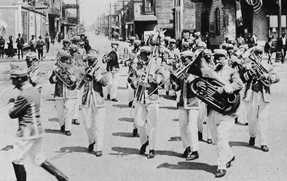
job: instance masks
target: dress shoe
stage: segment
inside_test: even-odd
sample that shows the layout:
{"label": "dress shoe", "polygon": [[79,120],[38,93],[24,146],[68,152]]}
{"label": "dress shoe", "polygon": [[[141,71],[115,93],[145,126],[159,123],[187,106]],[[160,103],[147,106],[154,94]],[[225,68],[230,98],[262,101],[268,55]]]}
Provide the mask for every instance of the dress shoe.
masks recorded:
{"label": "dress shoe", "polygon": [[207,139],[207,143],[210,144],[212,144],[212,142],[213,144],[212,139]]}
{"label": "dress shoe", "polygon": [[225,170],[227,169],[217,169],[215,175],[216,178],[219,178],[225,176],[227,171]]}
{"label": "dress shoe", "polygon": [[115,98],[111,99],[111,101],[116,102],[120,102],[116,99]]}
{"label": "dress shoe", "polygon": [[65,131],[65,135],[67,136],[71,136],[71,134],[72,136],[71,131]]}
{"label": "dress shoe", "polygon": [[227,162],[226,167],[229,168],[231,167],[231,163],[235,160],[235,156],[233,156],[230,161]]}
{"label": "dress shoe", "polygon": [[149,142],[148,141],[142,145],[139,151],[139,154],[144,155],[146,150],[147,145],[148,147]]}
{"label": "dress shoe", "polygon": [[80,125],[80,121],[79,123],[78,119],[72,119],[72,124],[76,125]]}
{"label": "dress shoe", "polygon": [[95,142],[94,142],[90,144],[89,143],[88,150],[90,152],[92,152],[94,149]]}
{"label": "dress shoe", "polygon": [[268,152],[269,150],[268,146],[266,145],[261,145],[261,150],[264,152]]}
{"label": "dress shoe", "polygon": [[151,159],[155,157],[155,150],[150,150],[148,155],[147,156],[148,159]]}
{"label": "dress shoe", "polygon": [[198,130],[198,140],[201,141],[202,141],[203,136],[201,131],[200,133]]}
{"label": "dress shoe", "polygon": [[247,121],[245,124],[244,122],[244,126],[248,126],[248,125]]}
{"label": "dress shoe", "polygon": [[95,153],[96,157],[101,157],[103,154],[103,152],[101,151],[96,151]]}
{"label": "dress shoe", "polygon": [[110,100],[110,95],[108,93],[107,98],[107,100]]}
{"label": "dress shoe", "polygon": [[249,141],[249,145],[252,146],[256,145],[255,144],[255,137],[250,137]]}
{"label": "dress shoe", "polygon": [[193,151],[195,152],[189,152],[189,153],[186,158],[187,162],[188,161],[194,160],[199,158],[199,155],[197,151]]}
{"label": "dress shoe", "polygon": [[190,147],[187,147],[184,152],[182,156],[183,158],[187,158],[188,155],[191,151]]}
{"label": "dress shoe", "polygon": [[138,131],[137,128],[134,128],[132,133],[133,137],[139,137]]}
{"label": "dress shoe", "polygon": [[235,120],[235,124],[239,124],[238,117],[236,117]]}
{"label": "dress shoe", "polygon": [[65,133],[65,125],[64,125],[60,127],[60,131],[64,133]]}

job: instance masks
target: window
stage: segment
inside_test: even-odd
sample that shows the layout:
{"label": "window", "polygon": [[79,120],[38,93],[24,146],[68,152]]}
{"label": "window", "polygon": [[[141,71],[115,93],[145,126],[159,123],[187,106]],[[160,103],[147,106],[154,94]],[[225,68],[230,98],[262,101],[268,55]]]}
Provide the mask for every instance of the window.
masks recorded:
{"label": "window", "polygon": [[154,12],[154,0],[143,0],[143,5],[144,9],[143,7],[144,13],[145,14],[153,14]]}

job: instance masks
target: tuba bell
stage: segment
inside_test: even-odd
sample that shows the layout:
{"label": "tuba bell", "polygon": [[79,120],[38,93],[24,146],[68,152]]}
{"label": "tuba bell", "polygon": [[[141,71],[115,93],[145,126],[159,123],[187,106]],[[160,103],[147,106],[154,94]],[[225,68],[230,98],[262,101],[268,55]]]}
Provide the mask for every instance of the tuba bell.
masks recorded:
{"label": "tuba bell", "polygon": [[190,88],[195,95],[197,97],[202,101],[204,102],[214,110],[225,115],[228,115],[236,112],[240,104],[240,96],[239,91],[237,91],[231,94],[225,93],[227,92],[219,93],[217,88],[224,87],[223,83],[215,79],[211,78],[197,78],[191,82]]}
{"label": "tuba bell", "polygon": [[65,65],[59,61],[57,61],[56,64],[55,64],[57,68],[54,71],[55,74],[58,79],[70,90],[74,90],[76,87],[76,81],[72,80],[72,75],[73,75],[69,70],[70,68],[66,65]]}

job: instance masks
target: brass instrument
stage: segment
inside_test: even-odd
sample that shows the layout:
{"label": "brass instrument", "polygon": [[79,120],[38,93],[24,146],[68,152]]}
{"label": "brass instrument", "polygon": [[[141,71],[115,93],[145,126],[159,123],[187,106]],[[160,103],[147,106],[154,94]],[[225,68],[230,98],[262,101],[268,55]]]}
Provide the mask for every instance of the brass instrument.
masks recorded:
{"label": "brass instrument", "polygon": [[85,71],[85,73],[78,82],[78,84],[77,89],[81,89],[83,85],[84,85],[86,81],[92,80],[92,79],[94,72],[100,69],[100,66],[98,65],[98,61],[99,60],[95,61],[93,65],[88,67],[87,68]]}
{"label": "brass instrument", "polygon": [[252,70],[250,70],[252,75],[255,76],[255,79],[261,82],[264,86],[269,87],[272,83],[271,79],[269,78],[267,78],[263,75],[265,74],[269,74],[270,70],[268,70],[264,67],[263,66],[263,65],[259,63],[259,59],[255,54],[251,54],[249,57],[252,61]]}
{"label": "brass instrument", "polygon": [[74,75],[70,72],[69,71],[70,67],[64,64],[59,61],[58,60],[56,64],[54,64],[58,67],[57,68],[54,72],[56,76],[68,89],[73,90],[76,88],[76,81],[72,80],[71,76]]}
{"label": "brass instrument", "polygon": [[204,102],[214,110],[225,115],[228,115],[234,113],[238,108],[240,104],[240,96],[239,91],[237,91],[231,94],[225,93],[227,92],[220,93],[219,94],[218,89],[224,87],[223,83],[215,79],[211,78],[197,78],[191,82],[190,88],[195,95],[197,97],[202,101]]}

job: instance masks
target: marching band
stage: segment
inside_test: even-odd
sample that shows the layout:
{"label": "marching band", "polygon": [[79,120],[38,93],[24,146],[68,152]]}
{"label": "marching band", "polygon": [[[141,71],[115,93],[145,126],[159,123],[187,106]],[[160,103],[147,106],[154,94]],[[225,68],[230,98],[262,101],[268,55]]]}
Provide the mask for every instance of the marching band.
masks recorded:
{"label": "marching band", "polygon": [[[180,135],[183,146],[183,158],[189,161],[199,158],[199,141],[206,137],[209,144],[214,143],[217,147],[217,169],[214,177],[224,177],[235,158],[229,143],[230,138],[229,133],[235,122],[240,118],[247,119],[249,131],[249,145],[254,147],[256,139],[260,137],[260,149],[265,152],[269,151],[266,135],[270,105],[271,86],[280,80],[272,66],[263,61],[261,48],[257,46],[248,49],[242,45],[238,47],[235,42],[229,42],[222,45],[220,49],[209,50],[203,41],[199,32],[192,37],[188,31],[183,32],[182,40],[178,41],[164,36],[164,31],[156,30],[145,43],[131,37],[128,59],[126,64],[129,68],[128,72],[127,85],[129,93],[128,104],[132,110],[134,119],[133,136],[139,136],[139,154],[151,159],[156,156],[157,142],[156,136],[158,129],[161,89],[169,96],[169,91],[174,91],[178,114]],[[63,40],[63,48],[58,51],[55,65],[49,78],[50,83],[55,86],[54,97],[61,132],[68,136],[72,134],[72,124],[83,124],[88,137],[88,152],[95,152],[98,157],[103,155],[104,139],[104,130],[106,115],[106,108],[104,94],[105,86],[107,90],[107,99],[115,102],[119,101],[117,93],[120,67],[119,45],[116,41],[111,43],[112,50],[104,56],[101,62],[96,51],[87,47],[84,41],[78,36],[68,40]],[[9,100],[9,103],[14,104],[9,113],[12,119],[18,118],[19,126],[17,133],[20,144],[19,155],[13,163],[17,181],[26,181],[26,172],[22,162],[28,154],[34,157],[38,155],[42,143],[43,129],[41,124],[40,107],[40,93],[37,89],[37,68],[39,63],[36,54],[28,54],[26,58],[28,70],[22,70],[18,67],[11,74],[12,83],[19,91],[19,96]],[[69,180],[66,176],[45,160],[41,160],[40,165],[59,180]],[[102,64],[106,64],[106,71],[102,69]],[[206,132],[202,131],[206,123]]]}

